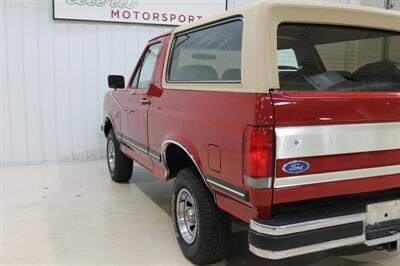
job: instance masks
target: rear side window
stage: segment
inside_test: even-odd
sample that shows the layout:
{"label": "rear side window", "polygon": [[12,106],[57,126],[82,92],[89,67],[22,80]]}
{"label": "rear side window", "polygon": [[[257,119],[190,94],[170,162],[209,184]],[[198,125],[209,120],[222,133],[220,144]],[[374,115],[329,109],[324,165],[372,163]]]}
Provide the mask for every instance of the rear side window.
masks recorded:
{"label": "rear side window", "polygon": [[278,50],[277,55],[280,86],[284,90],[307,91],[400,91],[400,33],[391,31],[343,26],[322,25],[314,24],[294,24],[284,23],[278,27]]}
{"label": "rear side window", "polygon": [[241,18],[234,20],[194,31],[180,34],[175,38],[173,45],[170,59],[167,80],[173,82],[240,82],[241,78],[241,62],[242,40],[242,29],[243,27]]}

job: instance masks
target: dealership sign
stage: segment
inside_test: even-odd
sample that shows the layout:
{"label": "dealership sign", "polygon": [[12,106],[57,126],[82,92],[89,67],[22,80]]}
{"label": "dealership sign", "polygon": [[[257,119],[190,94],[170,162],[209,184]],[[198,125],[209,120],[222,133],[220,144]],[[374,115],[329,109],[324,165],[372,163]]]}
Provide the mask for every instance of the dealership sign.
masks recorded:
{"label": "dealership sign", "polygon": [[156,24],[167,25],[179,25],[192,22],[203,17],[208,16],[226,10],[226,0],[134,0],[53,0],[53,11],[54,19],[79,20],[116,22],[133,23]]}

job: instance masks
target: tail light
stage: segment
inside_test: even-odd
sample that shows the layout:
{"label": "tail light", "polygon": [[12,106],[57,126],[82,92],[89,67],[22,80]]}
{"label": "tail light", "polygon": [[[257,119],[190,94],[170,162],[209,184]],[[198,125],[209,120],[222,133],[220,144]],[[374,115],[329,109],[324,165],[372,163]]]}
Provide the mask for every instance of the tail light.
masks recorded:
{"label": "tail light", "polygon": [[245,131],[244,142],[244,175],[246,176],[255,178],[260,177],[272,177],[273,173],[274,157],[274,135],[272,127],[266,127],[248,126]]}

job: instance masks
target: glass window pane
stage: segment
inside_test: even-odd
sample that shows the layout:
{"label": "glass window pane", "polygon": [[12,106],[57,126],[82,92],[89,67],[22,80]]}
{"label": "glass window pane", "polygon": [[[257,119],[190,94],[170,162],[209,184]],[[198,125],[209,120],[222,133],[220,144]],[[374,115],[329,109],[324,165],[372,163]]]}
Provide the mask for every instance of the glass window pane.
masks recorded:
{"label": "glass window pane", "polygon": [[[316,91],[400,91],[400,33],[382,30],[341,26],[310,24],[296,24],[284,23],[278,27],[278,60],[280,84],[281,88],[285,90]],[[282,71],[285,67],[286,71]]]}
{"label": "glass window pane", "polygon": [[293,49],[281,49],[283,50],[278,50],[278,65],[279,71],[285,71],[298,70],[299,66],[298,65],[297,59]]}
{"label": "glass window pane", "polygon": [[184,81],[189,82],[193,81],[197,82],[230,81],[241,81],[241,61],[242,39],[242,20],[236,20],[226,23],[181,35],[175,39],[169,70],[169,81]]}
{"label": "glass window pane", "polygon": [[142,89],[148,89],[154,71],[154,67],[156,62],[157,57],[161,47],[161,42],[150,47],[149,48],[146,53],[144,58],[143,61],[140,71],[137,88]]}

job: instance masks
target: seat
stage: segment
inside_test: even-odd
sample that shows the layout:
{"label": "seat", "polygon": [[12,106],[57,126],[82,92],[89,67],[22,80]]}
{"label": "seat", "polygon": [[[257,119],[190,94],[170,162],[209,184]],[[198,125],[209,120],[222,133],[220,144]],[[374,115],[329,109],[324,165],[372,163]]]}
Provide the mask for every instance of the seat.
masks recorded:
{"label": "seat", "polygon": [[223,75],[221,76],[221,80],[228,81],[237,81],[241,80],[241,69],[236,69],[232,68],[230,69],[226,69],[228,70],[224,71]]}
{"label": "seat", "polygon": [[180,81],[211,81],[218,80],[218,75],[216,71],[213,67],[206,65],[188,65],[179,69],[175,75],[172,75],[171,80]]}
{"label": "seat", "polygon": [[293,91],[316,91],[317,89],[313,86],[306,80],[305,75],[303,71],[299,70],[299,71],[279,71],[280,87],[283,89]]}

